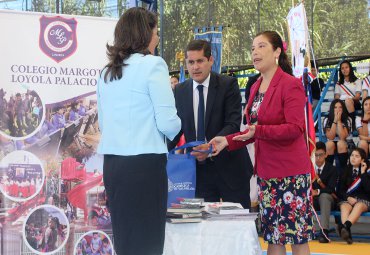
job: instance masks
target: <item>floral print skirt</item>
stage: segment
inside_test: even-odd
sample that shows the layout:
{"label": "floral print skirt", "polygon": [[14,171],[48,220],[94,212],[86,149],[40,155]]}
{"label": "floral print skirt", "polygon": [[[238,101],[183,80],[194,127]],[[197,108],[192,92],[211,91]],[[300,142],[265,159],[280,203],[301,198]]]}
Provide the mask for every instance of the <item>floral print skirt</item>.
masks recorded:
{"label": "floral print skirt", "polygon": [[281,245],[290,244],[303,244],[313,239],[314,235],[313,224],[313,217],[310,198],[310,174],[305,175],[299,175],[282,178],[262,179],[258,177],[258,182],[260,206],[260,211],[264,240],[271,244],[277,244]]}

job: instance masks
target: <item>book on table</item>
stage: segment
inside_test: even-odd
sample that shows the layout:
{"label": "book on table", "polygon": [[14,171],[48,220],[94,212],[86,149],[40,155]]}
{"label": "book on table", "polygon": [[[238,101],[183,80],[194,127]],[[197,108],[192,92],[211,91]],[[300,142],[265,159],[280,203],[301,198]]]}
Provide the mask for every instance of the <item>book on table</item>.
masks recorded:
{"label": "book on table", "polygon": [[204,207],[198,204],[177,204],[173,203],[172,202],[171,207],[167,208],[167,212],[176,213],[200,213],[202,212]]}
{"label": "book on table", "polygon": [[177,223],[199,223],[203,220],[200,218],[167,218],[166,220],[167,222],[176,224]]}
{"label": "book on table", "polygon": [[219,214],[222,215],[235,214],[240,215],[244,215],[249,213],[249,209],[240,208],[239,206],[220,206],[219,209]]}
{"label": "book on table", "polygon": [[202,213],[179,213],[167,212],[166,215],[167,218],[200,218],[202,217]]}
{"label": "book on table", "polygon": [[253,221],[258,217],[258,213],[251,213],[238,215],[236,214],[225,214],[227,215],[213,214],[206,213],[203,215],[203,219],[209,221],[248,221],[253,220]]}

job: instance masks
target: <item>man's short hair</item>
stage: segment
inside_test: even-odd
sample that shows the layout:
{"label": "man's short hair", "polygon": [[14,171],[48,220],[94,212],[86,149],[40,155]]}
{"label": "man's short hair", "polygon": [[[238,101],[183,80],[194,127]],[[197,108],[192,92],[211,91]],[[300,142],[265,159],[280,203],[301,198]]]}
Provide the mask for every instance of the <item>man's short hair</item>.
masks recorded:
{"label": "man's short hair", "polygon": [[310,62],[311,66],[311,68],[314,68],[319,69],[318,64],[316,61],[311,60]]}
{"label": "man's short hair", "polygon": [[316,150],[320,150],[320,149],[325,151],[326,153],[326,146],[324,142],[320,141],[316,143]]}
{"label": "man's short hair", "polygon": [[199,51],[203,50],[205,58],[206,57],[209,61],[209,59],[211,55],[211,45],[208,41],[202,40],[192,40],[187,46],[185,53],[185,57],[187,58],[187,52],[190,51]]}

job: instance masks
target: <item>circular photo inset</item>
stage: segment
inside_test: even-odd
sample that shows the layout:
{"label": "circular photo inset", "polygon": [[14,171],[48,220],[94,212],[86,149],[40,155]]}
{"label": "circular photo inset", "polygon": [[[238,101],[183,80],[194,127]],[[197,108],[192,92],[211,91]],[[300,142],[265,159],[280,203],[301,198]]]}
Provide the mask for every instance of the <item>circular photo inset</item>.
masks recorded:
{"label": "circular photo inset", "polygon": [[32,210],[29,214],[23,226],[23,238],[28,248],[33,252],[37,254],[52,254],[57,252],[61,250],[67,242],[69,234],[69,223],[67,218],[63,211],[56,207],[51,205],[41,205]]}
{"label": "circular photo inset", "polygon": [[36,91],[20,87],[9,87],[5,89],[3,88],[0,89],[0,134],[4,135],[5,137],[17,140],[28,138],[34,135],[38,130],[40,128],[43,121],[45,109],[40,97]]}
{"label": "circular photo inset", "polygon": [[97,230],[96,230],[85,233],[81,236],[76,244],[74,251],[74,255],[113,255],[113,247],[112,242],[108,235],[105,232]]}
{"label": "circular photo inset", "polygon": [[13,201],[22,202],[31,199],[37,195],[42,188],[44,181],[45,176],[43,168],[40,159],[30,152],[20,150],[18,151],[14,151],[6,155],[2,160],[0,164],[0,190],[4,195],[4,196]]}

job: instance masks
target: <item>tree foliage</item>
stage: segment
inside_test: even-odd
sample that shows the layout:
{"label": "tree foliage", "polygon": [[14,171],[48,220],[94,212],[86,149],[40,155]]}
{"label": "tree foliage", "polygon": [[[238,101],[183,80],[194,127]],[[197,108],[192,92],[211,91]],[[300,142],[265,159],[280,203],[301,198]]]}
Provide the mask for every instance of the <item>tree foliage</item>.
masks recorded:
{"label": "tree foliage", "polygon": [[[260,31],[269,30],[277,30],[287,42],[288,40],[286,17],[292,5],[292,0],[206,0],[202,1],[196,0],[164,0],[164,36],[163,40],[164,48],[162,55],[168,64],[171,70],[178,70],[179,66],[175,59],[176,52],[185,49],[186,45],[194,36],[194,27],[200,27],[224,25],[222,66],[246,65],[251,63],[251,56],[250,49],[254,35]],[[369,54],[370,42],[367,35],[370,30],[369,20],[367,16],[367,0],[332,0],[328,1],[306,0],[305,5],[310,36],[313,36],[313,44],[316,58],[320,58],[361,54]]]}

